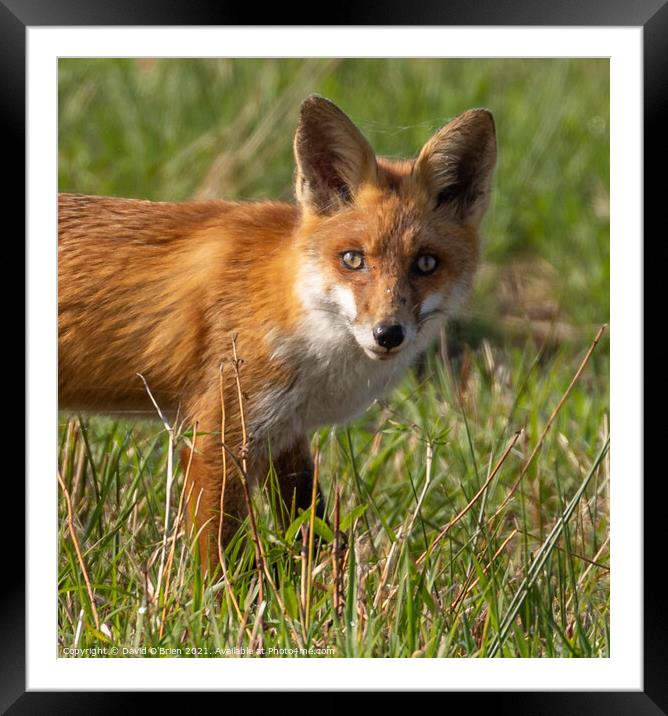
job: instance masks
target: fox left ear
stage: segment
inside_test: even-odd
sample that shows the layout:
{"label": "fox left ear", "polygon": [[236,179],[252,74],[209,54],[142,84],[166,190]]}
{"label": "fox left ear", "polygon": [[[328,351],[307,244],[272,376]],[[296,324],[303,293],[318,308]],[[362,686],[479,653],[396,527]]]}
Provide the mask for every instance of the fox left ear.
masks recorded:
{"label": "fox left ear", "polygon": [[496,145],[495,126],[492,114],[486,109],[472,109],[458,116],[443,127],[425,144],[415,163],[414,172],[425,181],[435,209],[452,210],[460,218],[476,225],[480,222],[488,205],[491,181],[496,161]]}
{"label": "fox left ear", "polygon": [[296,166],[296,176],[295,189],[297,198],[304,208],[319,214],[328,214],[352,202],[360,186],[367,181],[375,181],[377,170],[375,154],[367,141],[349,118],[333,102],[313,94],[302,103],[294,143]]}

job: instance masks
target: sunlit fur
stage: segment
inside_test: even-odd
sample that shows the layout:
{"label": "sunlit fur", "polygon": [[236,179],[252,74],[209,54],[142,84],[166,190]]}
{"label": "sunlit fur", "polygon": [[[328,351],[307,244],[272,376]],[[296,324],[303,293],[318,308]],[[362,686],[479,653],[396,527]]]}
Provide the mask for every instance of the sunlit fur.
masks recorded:
{"label": "sunlit fur", "polygon": [[[61,194],[59,201],[59,400],[61,408],[98,411],[153,411],[139,372],[163,410],[177,412],[198,430],[189,476],[191,524],[199,530],[201,555],[205,567],[215,567],[219,536],[224,544],[245,513],[241,484],[229,458],[225,494],[220,494],[223,477],[222,415],[225,408],[225,446],[246,459],[251,483],[263,481],[272,458],[287,507],[305,507],[310,501],[308,435],[315,427],[349,420],[397,383],[414,357],[431,343],[446,316],[460,304],[472,283],[479,255],[478,227],[487,203],[496,150],[491,115],[482,109],[466,112],[437,132],[414,161],[393,162],[377,158],[352,122],[326,99],[311,97],[303,103],[295,139],[297,205],[270,202],[254,203],[201,202],[165,203]],[[374,342],[373,328],[382,321],[403,326],[403,344],[387,351]],[[244,446],[235,372],[231,361],[233,335],[242,364],[239,372],[248,442]],[[420,276],[413,267],[422,250],[439,258],[435,272]],[[347,269],[340,257],[348,250],[362,251],[365,261],[363,270]],[[221,496],[224,518],[220,525]]]}

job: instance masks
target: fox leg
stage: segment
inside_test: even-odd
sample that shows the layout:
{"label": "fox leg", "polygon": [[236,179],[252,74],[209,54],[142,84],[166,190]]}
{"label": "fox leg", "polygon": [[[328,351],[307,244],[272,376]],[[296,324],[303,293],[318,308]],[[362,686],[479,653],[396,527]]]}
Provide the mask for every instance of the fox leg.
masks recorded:
{"label": "fox leg", "polygon": [[[202,571],[211,575],[216,571],[220,561],[220,552],[234,534],[246,516],[247,510],[243,487],[237,468],[231,460],[227,460],[227,467],[224,471],[220,441],[214,436],[208,435],[198,439],[192,457],[190,449],[183,449],[181,455],[182,464],[187,471],[186,494],[191,539],[197,536]],[[286,527],[301,509],[308,509],[312,502],[313,478],[313,465],[308,442],[305,438],[272,460],[278,483],[280,503],[275,506],[282,526]],[[324,500],[318,484],[316,499],[316,516],[324,518]]]}
{"label": "fox leg", "polygon": [[213,575],[220,562],[220,552],[237,530],[246,515],[246,507],[242,484],[236,467],[228,460],[224,471],[220,441],[207,435],[199,446],[195,446],[193,456],[188,448],[182,450],[181,457],[184,470],[188,470],[186,486],[185,485],[188,510],[189,534],[191,539],[197,536],[202,571]]}
{"label": "fox leg", "polygon": [[[284,526],[297,516],[300,509],[308,509],[312,502],[313,478],[313,463],[307,438],[303,437],[290,448],[284,451],[272,460],[274,469],[277,477],[282,504],[277,506],[279,515]],[[316,515],[322,518],[324,514],[324,500],[318,484],[316,499]]]}

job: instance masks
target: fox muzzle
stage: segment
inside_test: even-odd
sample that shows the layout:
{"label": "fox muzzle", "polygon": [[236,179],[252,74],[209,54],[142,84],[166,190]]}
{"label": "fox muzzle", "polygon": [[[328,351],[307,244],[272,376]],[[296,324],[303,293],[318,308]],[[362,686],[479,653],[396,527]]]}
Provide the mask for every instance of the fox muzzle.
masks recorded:
{"label": "fox muzzle", "polygon": [[397,323],[393,324],[389,323],[381,322],[374,327],[372,332],[375,342],[381,347],[390,350],[398,347],[403,343],[405,336],[405,331],[403,326]]}

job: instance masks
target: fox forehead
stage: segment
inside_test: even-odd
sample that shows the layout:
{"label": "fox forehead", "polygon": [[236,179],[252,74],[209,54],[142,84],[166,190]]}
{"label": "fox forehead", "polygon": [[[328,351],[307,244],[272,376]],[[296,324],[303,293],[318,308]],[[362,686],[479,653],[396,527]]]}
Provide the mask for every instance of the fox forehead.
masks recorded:
{"label": "fox forehead", "polygon": [[412,195],[405,186],[403,191],[395,191],[370,185],[361,190],[354,205],[343,211],[327,217],[310,218],[301,228],[309,255],[320,258],[337,256],[349,250],[360,250],[369,259],[403,272],[421,250],[441,254],[440,258],[446,260],[455,273],[472,268],[478,253],[478,231],[451,217],[439,215],[416,191]]}

